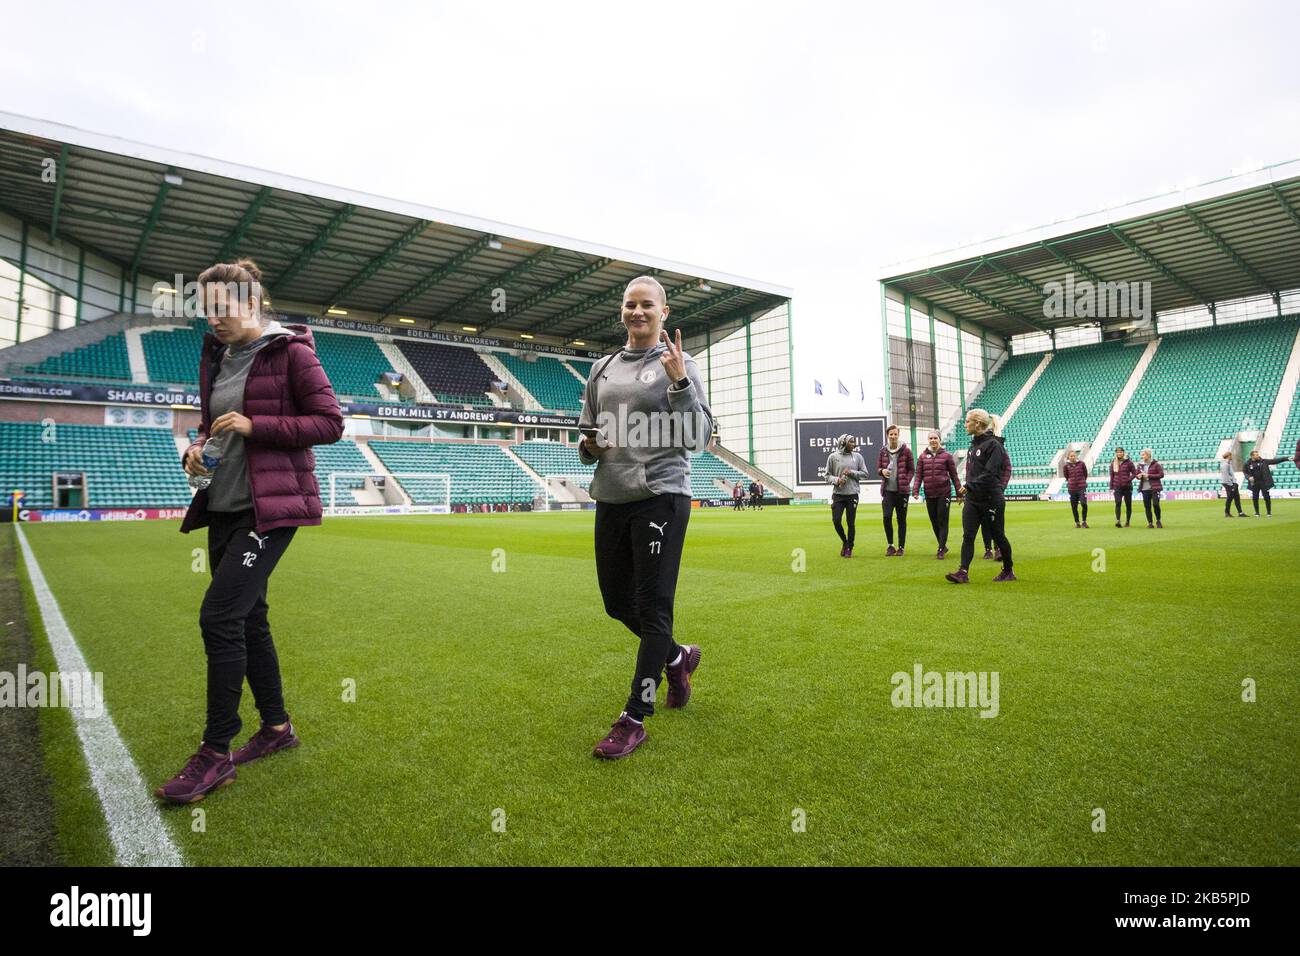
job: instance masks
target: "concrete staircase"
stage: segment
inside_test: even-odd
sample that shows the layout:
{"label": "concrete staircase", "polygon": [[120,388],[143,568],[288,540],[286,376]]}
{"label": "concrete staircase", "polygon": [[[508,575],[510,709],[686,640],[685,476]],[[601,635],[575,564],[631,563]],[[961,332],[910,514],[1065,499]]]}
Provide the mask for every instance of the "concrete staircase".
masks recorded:
{"label": "concrete staircase", "polygon": [[397,345],[392,341],[377,340],[378,347],[390,363],[393,370],[402,374],[404,378],[414,386],[416,401],[423,403],[434,403],[435,399],[432,392]]}
{"label": "concrete staircase", "polygon": [[1006,425],[1027,396],[1053,358],[1054,353],[1047,352],[1004,412],[1001,417],[1001,423],[1004,430]]}
{"label": "concrete staircase", "polygon": [[1113,433],[1159,347],[1160,338],[1155,338],[1147,343],[1129,378],[1083,459],[1088,468],[1089,474],[1093,473],[1097,455],[1105,449]]}
{"label": "concrete staircase", "polygon": [[543,406],[537,400],[495,355],[488,351],[477,353],[483,362],[491,369],[498,380],[506,382],[508,386],[507,396],[512,402],[522,406],[526,410],[531,411],[542,410]]}

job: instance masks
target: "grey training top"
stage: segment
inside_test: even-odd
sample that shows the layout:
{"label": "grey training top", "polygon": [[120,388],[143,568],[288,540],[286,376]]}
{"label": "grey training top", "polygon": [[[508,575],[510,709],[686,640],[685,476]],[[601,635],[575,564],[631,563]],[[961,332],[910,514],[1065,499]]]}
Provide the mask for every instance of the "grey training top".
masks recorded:
{"label": "grey training top", "polygon": [[1221,483],[1227,485],[1238,484],[1232,467],[1232,463],[1231,459],[1220,459],[1220,473]]}
{"label": "grey training top", "polygon": [[[837,450],[828,457],[825,470],[827,480],[832,483],[832,495],[856,495],[860,493],[859,482],[869,478],[865,461],[860,453],[856,451],[849,454],[842,453]],[[835,486],[834,482],[841,475],[847,475],[844,485]]]}
{"label": "grey training top", "polygon": [[[243,401],[247,377],[256,353],[276,336],[291,334],[277,322],[270,321],[260,337],[242,346],[227,346],[217,375],[212,385],[209,407],[210,422],[231,411],[243,414]],[[207,510],[217,512],[235,512],[251,509],[253,505],[250,486],[248,481],[244,437],[232,431],[227,431],[216,437],[223,441],[223,454],[208,489]]]}
{"label": "grey training top", "polygon": [[886,489],[892,492],[899,491],[898,482],[898,460],[902,445],[897,449],[889,452],[889,463],[888,467],[890,473],[886,481]]}
{"label": "grey training top", "polygon": [[703,383],[693,358],[683,354],[688,383],[680,389],[668,380],[659,358],[668,347],[661,342],[648,349],[625,349],[595,363],[584,391],[579,429],[599,429],[610,447],[597,459],[580,446],[579,455],[585,464],[597,463],[589,491],[596,501],[614,504],[643,500],[661,494],[691,495],[690,454],[708,449],[715,423],[706,399]]}

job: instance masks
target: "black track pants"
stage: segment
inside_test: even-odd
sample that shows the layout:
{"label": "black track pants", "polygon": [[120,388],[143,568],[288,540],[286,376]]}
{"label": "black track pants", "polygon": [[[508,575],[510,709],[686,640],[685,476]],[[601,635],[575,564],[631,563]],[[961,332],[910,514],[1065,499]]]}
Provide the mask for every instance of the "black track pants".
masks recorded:
{"label": "black track pants", "polygon": [[253,510],[229,513],[209,512],[208,557],[212,578],[201,605],[199,622],[207,658],[207,722],[202,740],[215,749],[225,752],[241,727],[239,705],[246,677],[264,724],[280,724],[288,720],[284,705],[278,661],[268,621],[267,589],[270,576],[294,536],[296,527],[274,529],[263,535],[256,534]]}
{"label": "black track pants", "polygon": [[948,536],[951,498],[945,497],[932,497],[926,496],[926,505],[931,525],[939,548],[945,550]]}
{"label": "black track pants", "polygon": [[[851,549],[854,545],[855,537],[855,525],[856,511],[859,501],[858,495],[848,495],[832,494],[832,518],[834,527],[845,546]],[[847,533],[842,522],[842,517],[847,519]]]}
{"label": "black track pants", "polygon": [[673,639],[673,609],[676,585],[691,506],[690,496],[666,494],[624,504],[597,503],[595,523],[595,555],[600,589],[607,614],[622,623],[640,639],[635,671],[626,707],[627,714],[639,720],[654,713],[655,694],[666,664],[676,658],[681,649]]}
{"label": "black track pants", "polygon": [[963,505],[963,537],[961,549],[961,568],[968,570],[974,555],[974,543],[976,535],[981,529],[998,548],[1001,552],[1004,569],[1009,570],[1013,567],[1011,546],[1004,533],[1004,509],[1002,501],[977,503],[967,498]]}

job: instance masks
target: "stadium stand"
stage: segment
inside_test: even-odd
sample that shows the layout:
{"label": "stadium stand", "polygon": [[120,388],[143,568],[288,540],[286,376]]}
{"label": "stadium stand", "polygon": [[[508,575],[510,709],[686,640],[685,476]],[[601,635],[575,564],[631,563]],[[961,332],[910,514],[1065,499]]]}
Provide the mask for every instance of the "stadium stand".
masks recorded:
{"label": "stadium stand", "polygon": [[0,488],[24,490],[24,507],[54,508],[52,475],[56,472],[85,472],[87,500],[82,507],[95,508],[144,507],[185,507],[192,498],[186,479],[179,466],[179,456],[171,432],[165,429],[59,424],[51,433],[39,422],[0,422]]}
{"label": "stadium stand", "polygon": [[47,375],[82,380],[131,381],[130,363],[124,336],[120,333],[114,333],[94,343],[50,356],[38,364],[26,366],[24,372],[36,375]]}
{"label": "stadium stand", "polygon": [[1006,426],[1005,436],[1012,455],[1015,476],[1051,477],[1054,473],[1051,464],[1053,457],[1069,442],[1093,440],[1142,353],[1142,348],[1116,342],[1062,349],[1057,352]]}
{"label": "stadium stand", "polygon": [[207,329],[207,320],[200,319],[183,328],[146,331],[141,335],[141,344],[144,352],[150,383],[159,384],[198,386],[198,373],[203,337]]}
{"label": "stadium stand", "polygon": [[[540,486],[510,458],[500,445],[450,442],[412,442],[373,440],[368,444],[389,470],[397,474],[409,473],[447,474],[451,476],[451,504],[531,502],[540,492]],[[416,504],[441,503],[444,486],[440,479],[399,476],[398,481]]]}
{"label": "stadium stand", "polygon": [[582,462],[575,447],[548,441],[528,441],[511,445],[511,450],[540,476],[555,475],[585,475],[589,476],[594,473],[594,465],[587,465]]}
{"label": "stadium stand", "polygon": [[495,376],[472,349],[435,343],[398,339],[394,342],[438,401],[449,404],[466,404],[478,406],[489,406],[493,404],[486,394],[492,387]]}
{"label": "stadium stand", "polygon": [[[331,472],[346,472],[367,475],[376,472],[374,467],[353,441],[344,440],[333,444],[315,446],[313,449],[315,457],[315,472],[324,505],[329,506],[329,476]],[[336,491],[360,489],[366,481],[362,477],[338,478],[335,485]],[[340,500],[339,504],[348,503]]]}
{"label": "stadium stand", "polygon": [[715,482],[719,479],[726,481],[729,489],[738,479],[744,486],[747,499],[749,478],[730,466],[720,458],[707,451],[691,455],[691,481],[692,497],[703,499],[730,499],[730,490],[721,489]]}
{"label": "stadium stand", "polygon": [[[1013,355],[1002,365],[986,385],[968,404],[968,408],[983,408],[993,414],[1002,416],[1043,358],[1040,352],[1021,355]],[[962,424],[959,420],[944,438],[945,444],[951,444],[952,440],[965,441]]]}
{"label": "stadium stand", "polygon": [[391,365],[372,337],[326,332],[312,329],[317,354],[326,373],[338,395],[374,400],[381,396],[375,384],[384,372],[392,371]]}
{"label": "stadium stand", "polygon": [[501,351],[495,355],[538,401],[546,410],[577,412],[582,406],[583,385],[557,360],[543,356],[533,361]]}
{"label": "stadium stand", "polygon": [[1297,330],[1296,316],[1165,334],[1154,356],[1108,443],[1111,447],[1122,446],[1136,459],[1142,447],[1151,447],[1161,462],[1197,461],[1206,469],[1212,468],[1219,443],[1243,430],[1263,429],[1269,417]]}

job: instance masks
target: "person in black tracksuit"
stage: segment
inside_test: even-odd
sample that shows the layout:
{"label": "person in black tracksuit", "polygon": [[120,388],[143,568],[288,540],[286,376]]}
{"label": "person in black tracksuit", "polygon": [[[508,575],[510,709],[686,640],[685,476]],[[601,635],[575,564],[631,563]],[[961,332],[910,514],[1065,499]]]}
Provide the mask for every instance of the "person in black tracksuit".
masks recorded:
{"label": "person in black tracksuit", "polygon": [[1259,498],[1262,492],[1266,504],[1267,514],[1271,518],[1271,500],[1270,491],[1274,486],[1274,480],[1269,466],[1292,460],[1286,457],[1263,459],[1257,450],[1253,450],[1249,459],[1244,466],[1244,471],[1251,493],[1255,516],[1259,518]]}
{"label": "person in black tracksuit", "polygon": [[968,583],[968,570],[974,555],[974,541],[981,528],[986,528],[1002,557],[1003,567],[995,581],[1015,581],[1011,545],[1004,532],[1004,497],[1001,485],[1001,478],[1005,461],[1005,448],[994,432],[997,420],[984,409],[972,409],[967,414],[966,429],[973,439],[967,457],[966,482],[958,493],[963,500],[963,536],[959,569],[944,576],[950,581],[961,584]]}

